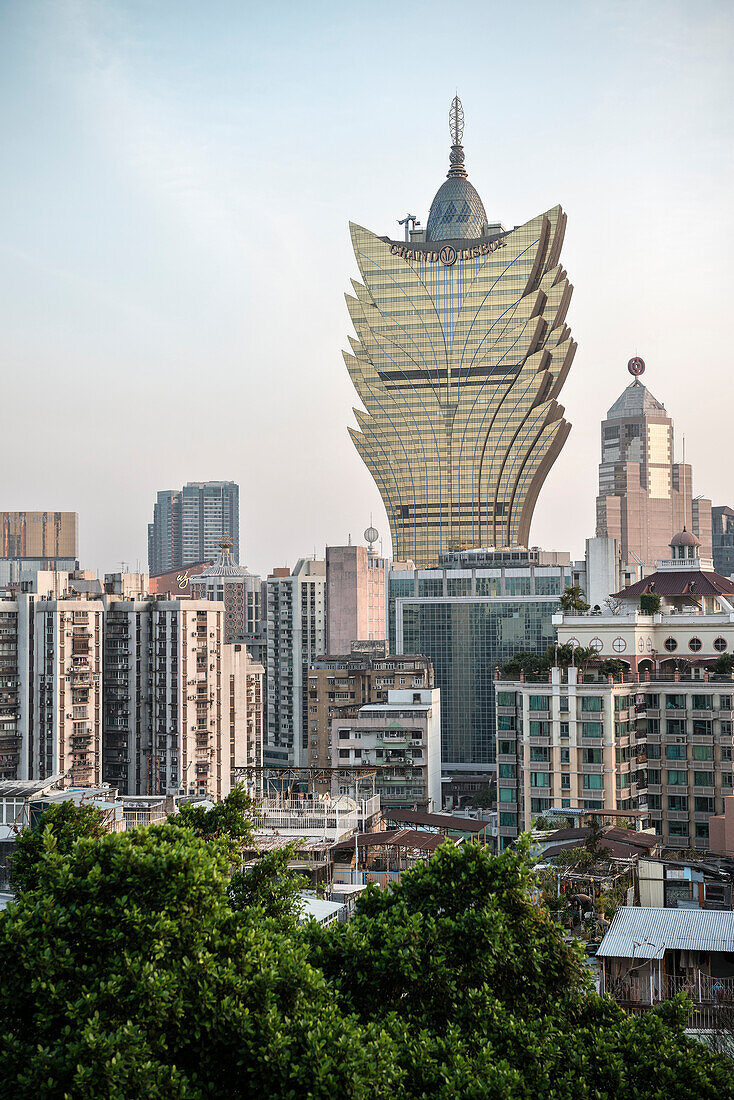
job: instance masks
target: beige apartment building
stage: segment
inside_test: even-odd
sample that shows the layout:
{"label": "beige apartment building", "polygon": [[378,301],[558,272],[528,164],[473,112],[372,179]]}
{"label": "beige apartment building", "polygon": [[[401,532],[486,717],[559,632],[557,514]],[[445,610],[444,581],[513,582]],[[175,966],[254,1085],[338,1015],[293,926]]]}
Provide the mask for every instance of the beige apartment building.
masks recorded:
{"label": "beige apartment building", "polygon": [[309,765],[329,768],[332,764],[332,719],[356,718],[361,707],[371,704],[387,703],[389,690],[431,690],[434,686],[433,665],[428,657],[413,654],[389,655],[386,642],[353,642],[349,654],[322,656],[312,663],[308,671],[308,711]]}
{"label": "beige apartment building", "polygon": [[185,794],[220,799],[230,792],[233,768],[262,760],[262,667],[253,663],[242,646],[223,643],[225,606],[213,601],[130,599],[100,591],[99,595],[46,598],[35,593],[19,593],[15,599],[0,600],[0,778],[41,780],[60,775],[65,786],[94,787],[105,781],[125,794]]}

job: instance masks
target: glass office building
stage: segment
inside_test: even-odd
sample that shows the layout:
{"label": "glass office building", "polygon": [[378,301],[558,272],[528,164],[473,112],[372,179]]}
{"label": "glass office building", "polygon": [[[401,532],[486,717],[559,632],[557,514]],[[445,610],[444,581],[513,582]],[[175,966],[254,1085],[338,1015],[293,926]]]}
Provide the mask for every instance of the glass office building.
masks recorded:
{"label": "glass office building", "polygon": [[392,648],[395,653],[423,653],[432,660],[436,687],[441,688],[442,736],[442,765],[445,773],[495,769],[495,723],[494,670],[520,651],[542,653],[556,640],[551,618],[559,606],[558,597],[572,578],[569,556],[532,551],[481,551],[446,556],[437,568],[390,573],[390,623]]}
{"label": "glass office building", "polygon": [[458,98],[452,108],[452,146],[448,176],[433,200],[426,229],[414,227],[403,243],[351,224],[351,237],[361,277],[347,303],[356,334],[344,359],[365,410],[354,410],[360,430],[351,430],[356,447],[376,481],[389,518],[394,558],[413,561],[420,567],[434,565],[443,552],[470,547],[528,545],[531,518],[538,493],[570,430],[558,398],[576,349],[565,320],[572,289],[559,260],[567,220],[559,205],[508,232],[499,222],[489,223],[481,198],[467,178],[462,142],[463,120]]}

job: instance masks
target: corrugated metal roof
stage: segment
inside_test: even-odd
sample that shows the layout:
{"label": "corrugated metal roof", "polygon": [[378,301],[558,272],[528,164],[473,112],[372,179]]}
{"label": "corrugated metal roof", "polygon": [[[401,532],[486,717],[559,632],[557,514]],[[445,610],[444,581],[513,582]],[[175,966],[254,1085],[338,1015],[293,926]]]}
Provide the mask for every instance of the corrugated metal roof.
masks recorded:
{"label": "corrugated metal roof", "polygon": [[725,952],[734,953],[734,911],[720,911],[694,910],[676,908],[634,907],[623,906],[618,908],[597,952],[598,956],[629,958],[661,958],[666,950],[683,950]]}

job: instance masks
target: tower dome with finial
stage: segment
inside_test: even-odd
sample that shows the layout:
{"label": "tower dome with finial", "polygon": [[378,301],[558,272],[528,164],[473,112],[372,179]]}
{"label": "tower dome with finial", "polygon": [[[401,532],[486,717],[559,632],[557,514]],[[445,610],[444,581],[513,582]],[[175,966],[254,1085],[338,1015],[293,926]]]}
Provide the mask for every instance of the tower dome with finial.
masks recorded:
{"label": "tower dome with finial", "polygon": [[479,238],[485,231],[487,216],[480,196],[468,179],[464,161],[463,136],[464,117],[462,104],[457,94],[452,102],[449,117],[452,146],[449,158],[450,166],[446,180],[439,188],[431,205],[426,232],[426,241],[432,241]]}

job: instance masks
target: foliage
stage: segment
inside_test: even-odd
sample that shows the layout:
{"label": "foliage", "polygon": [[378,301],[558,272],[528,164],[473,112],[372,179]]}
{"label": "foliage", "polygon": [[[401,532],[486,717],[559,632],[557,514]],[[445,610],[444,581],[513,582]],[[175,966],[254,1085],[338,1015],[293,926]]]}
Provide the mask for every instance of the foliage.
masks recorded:
{"label": "foliage", "polygon": [[189,802],[181,804],[178,816],[172,820],[183,827],[191,830],[198,836],[207,839],[227,837],[249,843],[252,839],[252,816],[257,804],[246,792],[243,784],[237,784],[222,801],[216,803],[209,809],[200,804]]}
{"label": "foliage", "polygon": [[687,1007],[679,1001],[642,1017],[632,1016],[592,993],[580,950],[533,900],[534,878],[527,856],[527,839],[495,858],[478,844],[448,845],[386,892],[369,887],[349,924],[285,926],[263,917],[261,899],[234,913],[227,899],[227,852],[178,824],[77,841],[67,853],[47,852],[39,865],[38,884],[0,915],[0,1054],[3,1066],[0,1096],[126,1100],[205,1100],[235,1096],[324,1100],[340,1095],[358,1100],[456,1099],[638,1100],[641,1096],[732,1098],[730,1063],[683,1035]]}
{"label": "foliage", "polygon": [[286,928],[292,926],[299,914],[299,893],[309,885],[308,877],[291,873],[287,863],[295,857],[295,845],[291,844],[286,848],[268,853],[260,858],[250,869],[236,872],[231,876],[228,886],[228,897],[234,911],[253,911],[257,909],[262,916],[271,919]]}
{"label": "foliage", "polygon": [[661,604],[661,598],[659,593],[653,592],[649,592],[640,594],[640,609],[643,614],[653,615],[659,612]]}
{"label": "foliage", "polygon": [[589,610],[590,605],[585,600],[585,594],[582,588],[578,585],[569,585],[561,595],[559,600],[562,611],[570,611],[585,612]]}
{"label": "foliage", "polygon": [[518,679],[521,670],[528,676],[538,675],[547,677],[548,665],[545,657],[531,652],[522,651],[516,654],[502,667],[501,672],[502,677],[508,679]]}
{"label": "foliage", "polygon": [[477,793],[467,800],[467,806],[480,809],[492,809],[496,807],[496,792],[489,783],[483,786]]}
{"label": "foliage", "polygon": [[623,661],[617,658],[609,658],[600,662],[598,669],[600,674],[604,676],[612,675],[615,680],[622,677],[628,669]]}
{"label": "foliage", "polygon": [[40,863],[48,852],[55,852],[61,855],[67,855],[76,841],[83,837],[102,837],[106,832],[103,813],[94,805],[77,805],[70,799],[52,804],[41,814],[33,827],[24,829],[17,837],[11,859],[10,884],[15,893],[19,895],[37,885]]}
{"label": "foliage", "polygon": [[734,669],[734,654],[730,653],[721,653],[709,666],[710,671],[717,675],[730,675]]}

